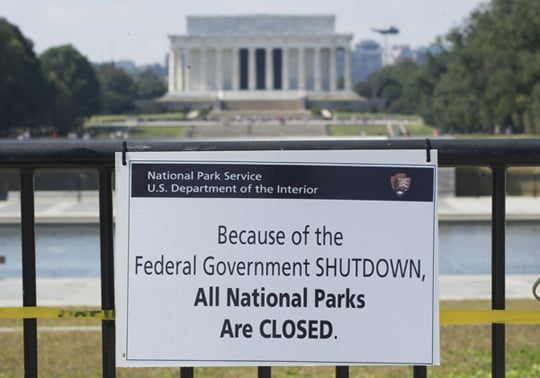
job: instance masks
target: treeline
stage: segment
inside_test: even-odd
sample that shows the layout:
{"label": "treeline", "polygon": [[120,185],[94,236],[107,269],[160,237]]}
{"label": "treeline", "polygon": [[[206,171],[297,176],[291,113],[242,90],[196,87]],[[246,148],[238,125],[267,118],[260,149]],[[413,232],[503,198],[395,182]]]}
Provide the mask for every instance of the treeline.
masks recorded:
{"label": "treeline", "polygon": [[38,56],[34,52],[32,42],[24,36],[17,26],[10,24],[5,18],[0,18],[0,137],[12,136],[19,129],[48,133],[52,132],[64,135],[82,125],[86,117],[99,113],[114,114],[127,113],[135,109],[135,101],[139,99],[147,99],[159,97],[166,92],[166,87],[162,79],[150,69],[131,74],[111,63],[94,65],[70,44],[48,49]]}
{"label": "treeline", "polygon": [[429,56],[425,64],[417,65],[411,61],[402,61],[395,65],[385,67],[368,78],[366,82],[357,84],[355,88],[360,95],[386,99],[386,112],[417,114],[423,117],[425,122],[447,131],[466,132],[492,132],[496,130],[512,130],[516,132],[540,134],[540,1],[522,0],[493,0],[474,11],[463,25],[452,30],[442,39],[436,41],[441,53]]}
{"label": "treeline", "polygon": [[[394,65],[387,66],[370,76],[367,81],[354,85],[358,95],[386,99],[386,113],[419,114],[429,124],[450,132],[489,132],[509,130],[536,134],[540,133],[540,0],[493,0],[473,11],[467,20],[436,42],[440,53],[428,55],[425,64],[418,65],[411,61],[402,61]],[[16,26],[0,17],[0,137],[10,136],[17,129],[52,130],[62,135],[80,126],[87,116],[103,113],[112,114],[128,113],[135,110],[135,100],[159,97],[167,91],[164,82],[149,69],[133,75],[111,63],[93,65],[71,45],[54,47],[37,56],[31,43]]]}

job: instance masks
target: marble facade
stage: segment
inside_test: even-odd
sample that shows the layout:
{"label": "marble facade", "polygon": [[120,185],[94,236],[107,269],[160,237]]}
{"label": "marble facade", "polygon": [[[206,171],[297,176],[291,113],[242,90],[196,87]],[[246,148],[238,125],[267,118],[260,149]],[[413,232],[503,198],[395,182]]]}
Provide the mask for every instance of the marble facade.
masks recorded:
{"label": "marble facade", "polygon": [[[316,93],[351,92],[351,57],[350,46],[352,34],[335,33],[335,17],[330,15],[245,15],[241,16],[187,16],[187,35],[170,35],[169,70],[169,95],[177,96],[201,93],[218,93],[224,91],[277,92],[305,92]],[[344,56],[344,67],[343,72],[338,73],[336,59],[338,52]],[[343,76],[343,88],[338,90],[338,79]]]}

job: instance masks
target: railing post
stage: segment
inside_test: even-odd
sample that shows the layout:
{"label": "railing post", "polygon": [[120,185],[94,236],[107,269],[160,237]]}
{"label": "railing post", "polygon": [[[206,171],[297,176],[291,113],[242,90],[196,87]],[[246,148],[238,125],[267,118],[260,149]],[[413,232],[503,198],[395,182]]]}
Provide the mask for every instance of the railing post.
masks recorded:
{"label": "railing post", "polygon": [[349,367],[347,366],[336,366],[335,370],[335,374],[336,378],[349,378]]}
{"label": "railing post", "polygon": [[194,376],[194,368],[192,367],[181,367],[180,370],[180,377],[183,378],[193,378]]}
{"label": "railing post", "polygon": [[[506,165],[494,165],[492,168],[492,304],[491,308],[497,310],[505,310],[505,223]],[[505,377],[505,324],[492,324],[492,378]]]}
{"label": "railing post", "polygon": [[[101,272],[101,305],[103,310],[114,310],[115,306],[114,297],[114,266],[113,243],[112,177],[112,173],[110,169],[99,169],[99,205],[100,227],[100,250]],[[115,365],[115,320],[102,320],[102,373],[103,377],[115,377],[116,368]]]}
{"label": "railing post", "polygon": [[[22,264],[23,306],[37,306],[36,281],[35,231],[34,192],[34,173],[33,169],[21,169],[21,222],[22,244]],[[23,319],[24,333],[24,373],[25,377],[38,377],[37,344],[37,319]]]}
{"label": "railing post", "polygon": [[258,369],[258,378],[271,378],[271,367],[265,366],[259,366]]}
{"label": "railing post", "polygon": [[426,378],[427,376],[427,366],[414,366],[413,369],[413,377],[416,378]]}

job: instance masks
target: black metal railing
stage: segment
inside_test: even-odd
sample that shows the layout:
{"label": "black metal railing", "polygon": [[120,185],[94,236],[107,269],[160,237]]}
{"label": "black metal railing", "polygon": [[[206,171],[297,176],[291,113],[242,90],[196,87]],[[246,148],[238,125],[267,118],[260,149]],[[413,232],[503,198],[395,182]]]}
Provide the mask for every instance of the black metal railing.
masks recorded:
{"label": "black metal railing", "polygon": [[[430,149],[438,151],[439,166],[486,166],[492,169],[492,309],[505,309],[505,203],[506,169],[510,166],[540,166],[540,139],[460,140],[440,139],[426,140],[414,139],[369,141],[345,139],[323,140],[212,141],[128,141],[124,146],[130,151],[239,150],[308,150],[351,149]],[[23,306],[36,306],[36,273],[34,203],[34,172],[40,169],[96,169],[99,173],[99,190],[101,281],[101,305],[103,310],[114,310],[114,301],[112,179],[114,167],[114,153],[122,150],[122,141],[71,142],[43,141],[0,141],[0,169],[16,169],[20,172],[23,279]],[[37,319],[24,319],[24,368],[26,377],[38,377]],[[102,360],[104,377],[114,377],[116,372],[115,361],[115,323],[111,320],[102,320]],[[505,376],[505,324],[492,324],[492,377],[501,377]],[[349,377],[349,369],[345,366],[337,366],[335,372],[337,378]],[[427,377],[427,367],[415,366],[413,370],[415,377]],[[258,377],[271,377],[271,367],[258,367]],[[181,368],[181,377],[192,377],[194,372],[192,368]]]}

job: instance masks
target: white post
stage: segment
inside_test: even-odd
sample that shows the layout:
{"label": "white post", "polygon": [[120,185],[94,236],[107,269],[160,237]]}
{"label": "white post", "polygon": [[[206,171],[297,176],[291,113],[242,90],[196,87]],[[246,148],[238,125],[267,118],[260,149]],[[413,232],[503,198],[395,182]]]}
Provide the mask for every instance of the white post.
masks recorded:
{"label": "white post", "polygon": [[283,46],[282,51],[282,89],[285,90],[289,90],[290,86],[289,69],[288,52],[288,48]]}
{"label": "white post", "polygon": [[265,65],[265,74],[266,72],[265,79],[265,88],[266,90],[270,90],[274,89],[273,80],[273,53],[272,55],[273,49],[271,48],[266,48],[265,53],[266,62]]}
{"label": "white post", "polygon": [[298,89],[301,90],[305,90],[305,50],[303,47],[299,47],[298,52]]}
{"label": "white post", "polygon": [[248,50],[248,70],[249,74],[248,79],[248,89],[251,90],[255,90],[256,88],[256,52],[255,48],[251,47]]}
{"label": "white post", "polygon": [[337,78],[336,80],[337,75],[335,74],[337,74],[336,69],[337,71],[336,62],[336,48],[331,46],[330,51],[330,90],[332,91],[336,91],[337,87]]}

